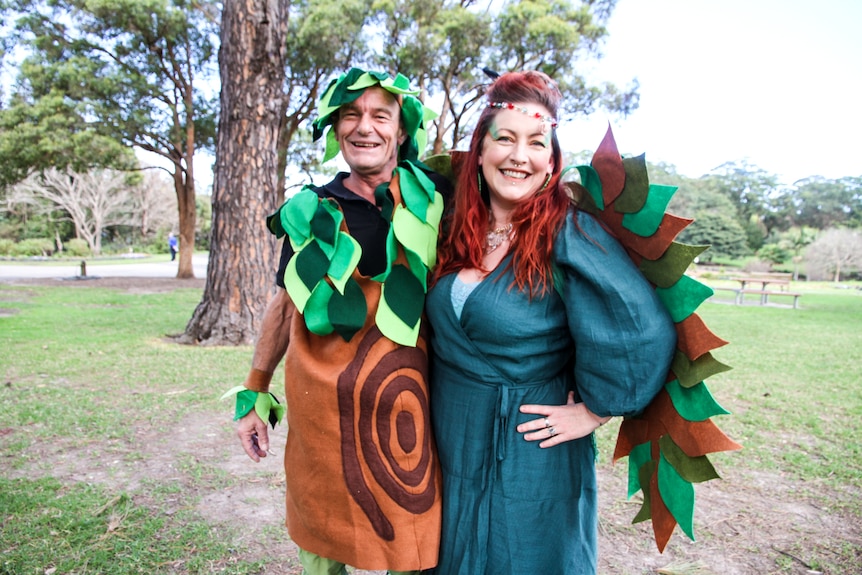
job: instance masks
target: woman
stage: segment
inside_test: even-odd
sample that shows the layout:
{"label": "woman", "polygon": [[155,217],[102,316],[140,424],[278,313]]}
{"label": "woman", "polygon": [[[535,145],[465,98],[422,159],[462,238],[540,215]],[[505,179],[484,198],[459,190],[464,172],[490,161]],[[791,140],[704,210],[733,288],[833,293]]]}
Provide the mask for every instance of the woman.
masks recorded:
{"label": "woman", "polygon": [[426,307],[433,329],[431,412],[444,478],[443,530],[438,575],[594,574],[597,562],[597,501],[593,431],[613,416],[636,414],[646,406],[664,384],[676,342],[674,324],[652,288],[619,245],[594,218],[574,208],[560,184],[562,156],[555,130],[561,95],[553,81],[539,72],[520,72],[501,75],[487,91],[488,100],[457,178],[456,202]]}

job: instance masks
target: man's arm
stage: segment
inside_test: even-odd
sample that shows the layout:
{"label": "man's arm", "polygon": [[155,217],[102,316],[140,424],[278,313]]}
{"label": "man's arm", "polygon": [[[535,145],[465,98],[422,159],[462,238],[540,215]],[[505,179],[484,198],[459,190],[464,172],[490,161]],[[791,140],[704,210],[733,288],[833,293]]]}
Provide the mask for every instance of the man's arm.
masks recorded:
{"label": "man's arm", "polygon": [[[252,367],[243,386],[250,390],[267,393],[273,373],[286,352],[289,342],[290,326],[294,305],[285,290],[280,288],[268,305],[265,311],[260,334],[256,343],[252,363]],[[253,409],[239,421],[237,432],[244,450],[253,461],[259,462],[261,457],[266,457],[269,446],[267,426]]]}

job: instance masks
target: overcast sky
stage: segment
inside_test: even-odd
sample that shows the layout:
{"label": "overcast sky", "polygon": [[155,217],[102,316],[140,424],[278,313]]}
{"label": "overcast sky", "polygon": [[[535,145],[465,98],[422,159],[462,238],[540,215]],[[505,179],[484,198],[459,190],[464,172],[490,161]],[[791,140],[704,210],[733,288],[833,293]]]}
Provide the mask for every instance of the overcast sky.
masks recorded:
{"label": "overcast sky", "polygon": [[590,68],[595,80],[612,81],[625,87],[634,77],[640,81],[640,108],[626,120],[597,113],[587,120],[569,120],[560,127],[565,147],[574,151],[596,148],[610,122],[622,155],[646,153],[647,161],[674,163],[680,173],[696,178],[727,161],[744,161],[778,176],[784,184],[817,174],[831,179],[862,174],[862,0],[619,0],[610,22],[604,57]]}

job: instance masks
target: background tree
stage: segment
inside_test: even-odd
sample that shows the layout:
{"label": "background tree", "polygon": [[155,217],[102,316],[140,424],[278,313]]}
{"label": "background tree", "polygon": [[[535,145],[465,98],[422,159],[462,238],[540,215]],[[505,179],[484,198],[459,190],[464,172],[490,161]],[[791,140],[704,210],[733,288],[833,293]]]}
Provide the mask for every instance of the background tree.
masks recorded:
{"label": "background tree", "polygon": [[[36,113],[42,109],[57,109],[50,104],[59,100],[69,108],[60,118],[70,126],[72,140],[81,133],[100,141],[115,140],[127,147],[133,146],[160,156],[170,165],[177,199],[181,249],[177,277],[193,277],[192,250],[194,244],[195,212],[194,153],[198,147],[211,145],[214,136],[215,110],[200,88],[210,70],[217,24],[217,5],[214,0],[23,0],[19,2],[17,28],[20,39],[27,42],[29,53],[20,71],[22,88],[16,95],[34,118],[55,119],[47,113]],[[59,131],[41,122],[34,123],[31,138],[46,146]]]}
{"label": "background tree", "polygon": [[859,227],[862,223],[862,177],[833,180],[820,177],[812,177],[797,182],[792,195],[792,203],[794,208],[793,219],[796,225],[813,227],[819,229],[842,226]]}
{"label": "background tree", "polygon": [[59,208],[74,224],[78,237],[86,241],[92,253],[97,256],[101,253],[102,233],[107,226],[129,223],[127,210],[131,197],[127,174],[118,171],[104,170],[94,170],[80,174],[68,170],[61,172],[53,167],[40,174],[33,174],[13,187],[13,197],[17,203],[28,203],[36,205],[46,205],[44,209],[52,212]]}
{"label": "background tree", "polygon": [[180,340],[210,345],[251,343],[258,332],[265,307],[272,294],[276,254],[274,237],[266,232],[262,223],[277,207],[278,159],[278,143],[283,114],[288,0],[226,0],[222,12],[219,58],[221,85],[221,113],[219,122],[213,200],[213,224],[207,279],[203,295]]}
{"label": "background tree", "polygon": [[839,228],[832,228],[823,232],[807,249],[805,254],[809,279],[827,279],[830,275],[835,283],[839,282],[842,274],[862,269],[862,231]]}
{"label": "background tree", "polygon": [[454,1],[382,0],[375,4],[379,11],[374,25],[380,39],[375,43],[383,46],[379,57],[373,60],[377,66],[399,71],[410,77],[423,92],[426,104],[439,113],[430,139],[433,143],[432,154],[456,148],[470,132],[472,115],[490,79],[481,70],[486,68],[500,72],[530,68],[538,69],[549,74],[559,83],[565,98],[563,109],[567,115],[589,114],[599,106],[625,115],[637,108],[637,84],[623,92],[611,84],[592,86],[579,71],[584,60],[601,56],[601,41],[608,33],[605,26],[616,0],[596,0],[576,2],[565,0],[537,0],[494,2]]}

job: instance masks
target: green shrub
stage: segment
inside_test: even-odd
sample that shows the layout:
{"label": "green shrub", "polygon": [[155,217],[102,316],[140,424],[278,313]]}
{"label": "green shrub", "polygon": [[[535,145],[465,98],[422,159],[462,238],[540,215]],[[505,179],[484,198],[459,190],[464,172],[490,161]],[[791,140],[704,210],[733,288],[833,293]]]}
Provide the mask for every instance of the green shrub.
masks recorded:
{"label": "green shrub", "polygon": [[90,255],[91,251],[88,244],[85,240],[78,238],[73,238],[65,243],[64,248],[66,255],[78,257]]}
{"label": "green shrub", "polygon": [[9,239],[0,239],[0,256],[11,256],[15,245],[15,242]]}
{"label": "green shrub", "polygon": [[41,238],[24,239],[13,246],[11,255],[19,257],[42,256],[49,256],[53,254],[54,248],[54,244],[51,239]]}

